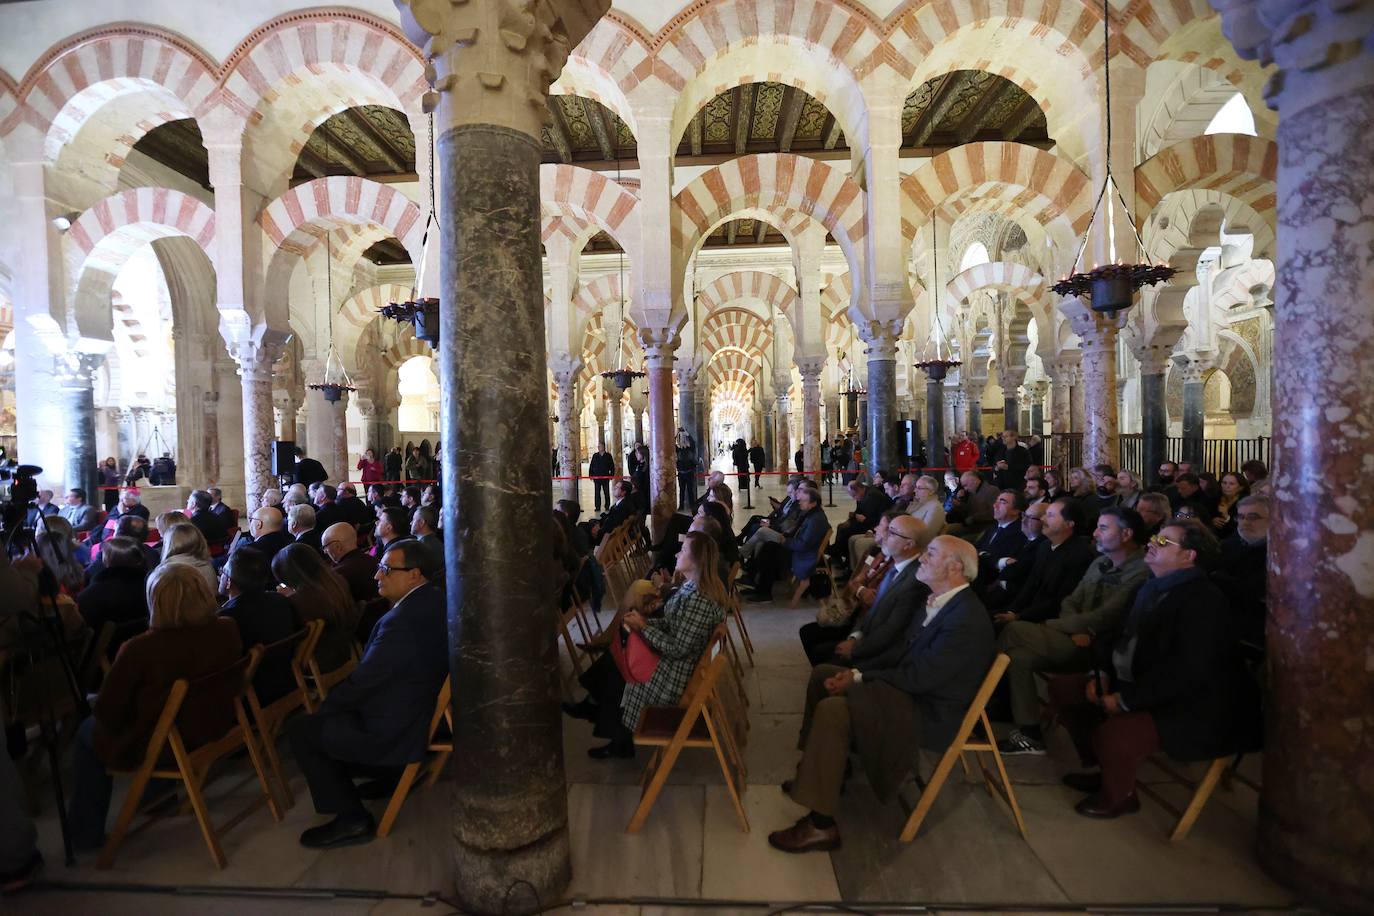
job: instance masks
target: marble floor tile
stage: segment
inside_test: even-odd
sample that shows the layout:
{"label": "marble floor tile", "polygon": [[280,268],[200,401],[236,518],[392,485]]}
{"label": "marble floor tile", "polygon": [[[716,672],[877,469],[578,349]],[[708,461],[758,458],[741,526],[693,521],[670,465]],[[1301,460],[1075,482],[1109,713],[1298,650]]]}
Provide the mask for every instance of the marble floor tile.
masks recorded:
{"label": "marble floor tile", "polygon": [[638,786],[572,785],[569,794],[569,822],[573,861],[573,879],[569,896],[624,898],[630,896],[699,897],[701,885],[705,791],[701,786],[665,786],[640,833],[631,836],[624,831],[639,800]]}
{"label": "marble floor tile", "polygon": [[796,744],[802,718],[800,714],[781,714],[765,713],[752,716],[745,756],[748,782],[752,785],[776,786],[795,775],[799,755]]}
{"label": "marble floor tile", "polygon": [[805,856],[794,856],[774,850],[768,843],[768,833],[790,825],[806,811],[787,798],[776,785],[751,785],[742,797],[750,828],[748,832],[743,831],[727,790],[723,787],[707,787],[706,792],[705,837],[701,894],[702,898],[780,901],[835,901],[839,899],[839,890],[828,856],[819,853]]}

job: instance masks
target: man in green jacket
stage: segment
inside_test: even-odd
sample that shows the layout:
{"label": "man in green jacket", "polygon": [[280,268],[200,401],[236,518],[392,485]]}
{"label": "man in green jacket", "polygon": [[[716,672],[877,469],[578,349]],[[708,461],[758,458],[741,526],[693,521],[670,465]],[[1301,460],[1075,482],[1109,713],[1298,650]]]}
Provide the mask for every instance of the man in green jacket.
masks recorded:
{"label": "man in green jacket", "polygon": [[1093,536],[1101,557],[1092,563],[1078,585],[1061,603],[1059,615],[1043,622],[1013,621],[1000,632],[997,651],[1007,653],[1011,660],[1007,675],[1015,730],[998,744],[1002,755],[1043,755],[1047,752],[1039,724],[1040,712],[1035,673],[1039,671],[1080,671],[1092,666],[1092,643],[1115,632],[1135,593],[1150,573],[1144,562],[1145,523],[1134,509],[1116,506],[1101,509]]}

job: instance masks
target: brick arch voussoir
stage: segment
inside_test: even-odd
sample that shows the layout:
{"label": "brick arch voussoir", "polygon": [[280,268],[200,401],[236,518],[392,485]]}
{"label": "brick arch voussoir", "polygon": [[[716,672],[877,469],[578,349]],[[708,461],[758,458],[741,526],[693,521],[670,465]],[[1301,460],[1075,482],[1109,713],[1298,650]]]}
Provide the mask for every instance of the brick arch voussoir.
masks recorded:
{"label": "brick arch voussoir", "polygon": [[415,203],[393,187],[355,176],[332,176],[303,183],[281,195],[263,210],[257,220],[275,249],[283,249],[307,227],[318,222],[372,223],[390,232],[409,252],[413,263],[419,263],[423,233],[422,212]]}
{"label": "brick arch voussoir", "polygon": [[130,233],[130,229],[146,229],[155,237],[184,235],[194,240],[213,262],[212,246],[215,230],[215,212],[200,200],[173,189],[156,187],[141,187],[120,192],[98,201],[72,223],[67,236],[84,264],[94,256],[100,260],[119,262],[148,240],[140,233]]}
{"label": "brick arch voussoir", "polygon": [[1276,179],[1279,147],[1273,140],[1241,134],[1211,134],[1180,141],[1163,149],[1135,169],[1137,219],[1144,219],[1167,194],[1176,190],[1197,189],[1217,190],[1231,196],[1253,209],[1272,227],[1276,227]]}

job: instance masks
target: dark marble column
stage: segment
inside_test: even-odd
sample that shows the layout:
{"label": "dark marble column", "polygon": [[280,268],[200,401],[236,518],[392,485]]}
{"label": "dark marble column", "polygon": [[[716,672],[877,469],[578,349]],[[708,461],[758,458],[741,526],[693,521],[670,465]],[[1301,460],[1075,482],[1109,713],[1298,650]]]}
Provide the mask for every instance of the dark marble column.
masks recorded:
{"label": "dark marble column", "polygon": [[765,467],[771,467],[776,446],[774,424],[774,413],[770,410],[765,410],[762,414],[762,441],[765,452]]}
{"label": "dark marble column", "polygon": [[1193,462],[1195,471],[1200,471],[1204,453],[1205,423],[1205,412],[1204,399],[1205,385],[1200,368],[1190,364],[1178,370],[1183,373],[1183,405],[1182,430],[1183,440],[1181,460]]}
{"label": "dark marble column", "polygon": [[1273,404],[1275,460],[1269,541],[1266,738],[1257,853],[1269,872],[1314,905],[1334,911],[1369,912],[1374,890],[1374,655],[1374,462],[1374,259],[1374,142],[1374,17],[1369,3],[1330,3],[1275,7],[1257,2],[1215,2],[1226,34],[1243,57],[1274,63],[1266,98],[1279,111],[1277,184],[1278,248],[1276,259]]}
{"label": "dark marble column", "polygon": [[864,455],[869,473],[900,466],[895,429],[896,405],[896,388],[895,367],[897,334],[892,329],[875,324],[870,326],[863,336],[867,346],[867,397],[866,438]]}
{"label": "dark marble column", "polygon": [[981,397],[986,385],[986,379],[972,380],[970,384],[963,388],[963,401],[965,413],[964,427],[975,440],[981,439],[983,434]]}
{"label": "dark marble column", "polygon": [[608,411],[610,423],[610,440],[607,446],[615,461],[616,473],[622,473],[626,470],[625,463],[625,452],[623,438],[623,391],[612,384],[608,384],[605,390],[608,402]]}
{"label": "dark marble column", "polygon": [[58,378],[62,393],[65,448],[64,481],[67,488],[79,487],[85,491],[87,502],[97,507],[102,504],[101,495],[97,489],[98,483],[93,376],[105,359],[104,352],[71,354],[59,367]]}
{"label": "dark marble column", "polygon": [[482,912],[497,912],[510,887],[527,881],[542,899],[556,899],[571,877],[556,648],[549,622],[557,614],[550,578],[548,441],[545,336],[539,236],[539,140],[525,132],[488,124],[460,124],[441,131],[438,142],[442,220],[440,371],[447,599],[453,675],[455,744],[465,750],[452,756],[454,815],[452,824],[459,903]]}
{"label": "dark marble column", "polygon": [[1165,374],[1170,354],[1163,348],[1137,348],[1132,351],[1139,362],[1141,374],[1140,392],[1142,441],[1141,476],[1143,483],[1153,483],[1156,479],[1160,463],[1168,459],[1167,450],[1167,412]]}
{"label": "dark marble column", "polygon": [[644,328],[639,333],[646,352],[646,369],[648,384],[648,404],[649,424],[647,445],[650,453],[650,477],[651,527],[655,542],[659,540],[677,507],[676,453],[674,448],[673,373],[674,352],[680,342],[675,334],[662,329]]}
{"label": "dark marble column", "polygon": [[927,467],[942,467],[944,463],[944,445],[946,438],[944,419],[945,409],[943,380],[930,378],[926,382],[927,394],[926,447]]}
{"label": "dark marble column", "polygon": [[1020,425],[1020,408],[1018,400],[1013,389],[1013,393],[1009,395],[1004,394],[1004,414],[1003,429],[1019,431]]}
{"label": "dark marble column", "polygon": [[678,368],[675,372],[678,386],[678,425],[688,432],[696,441],[699,454],[705,459],[710,455],[709,443],[702,441],[697,428],[693,390],[694,373]]}
{"label": "dark marble column", "polygon": [[785,392],[777,395],[777,408],[775,412],[775,422],[777,451],[774,457],[775,465],[778,471],[787,472],[793,471],[793,464],[790,431],[790,398]]}

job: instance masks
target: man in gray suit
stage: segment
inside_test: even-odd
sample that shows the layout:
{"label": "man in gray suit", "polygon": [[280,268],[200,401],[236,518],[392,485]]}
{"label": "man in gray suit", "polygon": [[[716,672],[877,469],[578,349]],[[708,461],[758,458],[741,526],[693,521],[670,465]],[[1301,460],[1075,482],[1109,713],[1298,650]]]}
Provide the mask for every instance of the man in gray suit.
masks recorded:
{"label": "man in gray suit", "polygon": [[943,535],[931,541],[916,572],[932,593],[921,612],[912,615],[898,662],[881,668],[863,664],[852,668],[821,666],[831,672],[824,683],[828,695],[806,709],[800,739],[803,752],[796,778],[783,784],[784,793],[811,811],[789,828],[770,833],[769,843],[780,851],[795,853],[836,849],[841,841],[835,819],[851,743],[856,749],[870,784],[879,800],[890,799],[912,768],[920,746],[941,753],[949,746],[994,657],[994,631],[987,611],[968,584],[977,576],[978,558],[971,543]]}
{"label": "man in gray suit", "polygon": [[[870,609],[861,621],[854,625],[848,637],[835,647],[838,663],[859,667],[887,668],[897,663],[904,647],[902,638],[917,607],[923,607],[930,590],[917,577],[919,561],[931,538],[923,522],[909,514],[890,519],[884,538],[877,546],[894,562],[883,580],[869,591]],[[812,705],[826,695],[824,684],[825,676],[818,676],[814,670],[808,689],[808,706]]]}

